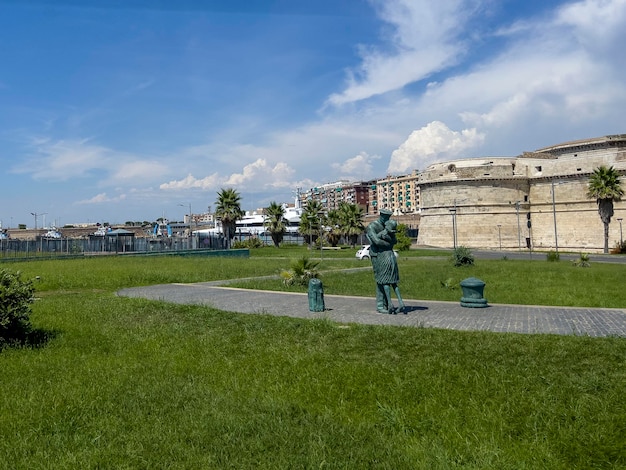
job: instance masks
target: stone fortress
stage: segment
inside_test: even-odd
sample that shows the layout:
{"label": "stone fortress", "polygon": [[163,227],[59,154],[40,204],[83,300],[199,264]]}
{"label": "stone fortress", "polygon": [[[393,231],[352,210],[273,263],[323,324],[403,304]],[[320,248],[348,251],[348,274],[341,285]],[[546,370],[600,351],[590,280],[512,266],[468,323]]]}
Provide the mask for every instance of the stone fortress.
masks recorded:
{"label": "stone fortress", "polygon": [[[420,217],[418,245],[450,248],[461,245],[473,248],[512,250],[527,249],[585,252],[602,252],[604,243],[604,231],[595,200],[587,198],[587,187],[590,175],[601,165],[611,166],[621,174],[622,188],[626,189],[626,134],[621,134],[569,142],[544,148],[515,157],[473,158],[450,161],[431,165],[418,175]],[[614,203],[615,213],[610,223],[609,248],[614,247],[622,238],[622,219],[626,214],[626,200]]]}

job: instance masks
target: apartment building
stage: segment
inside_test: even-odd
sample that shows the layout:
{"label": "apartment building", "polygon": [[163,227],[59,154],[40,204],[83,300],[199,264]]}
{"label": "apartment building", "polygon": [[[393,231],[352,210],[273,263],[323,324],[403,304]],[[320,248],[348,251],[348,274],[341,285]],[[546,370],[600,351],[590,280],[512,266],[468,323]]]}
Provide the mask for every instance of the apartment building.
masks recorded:
{"label": "apartment building", "polygon": [[389,209],[393,211],[394,215],[399,216],[406,214],[413,214],[419,212],[420,198],[420,192],[418,182],[418,171],[416,170],[409,175],[395,176],[388,176],[382,179],[378,179],[375,183],[370,186],[369,194],[371,203],[367,215],[377,215],[379,210],[383,208]]}
{"label": "apartment building", "polygon": [[299,193],[301,204],[304,207],[309,200],[315,200],[320,202],[326,211],[338,209],[342,202],[359,205],[367,213],[370,205],[369,196],[370,187],[375,183],[371,181],[365,182],[350,182],[346,180],[342,180],[336,182],[324,184]]}

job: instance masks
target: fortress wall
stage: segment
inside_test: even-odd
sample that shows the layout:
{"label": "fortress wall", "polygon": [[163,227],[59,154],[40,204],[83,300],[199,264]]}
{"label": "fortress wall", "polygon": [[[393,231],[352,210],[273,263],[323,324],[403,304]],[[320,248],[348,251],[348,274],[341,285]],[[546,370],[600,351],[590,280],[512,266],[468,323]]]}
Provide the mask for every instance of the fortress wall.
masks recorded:
{"label": "fortress wall", "polygon": [[[474,248],[505,249],[526,249],[526,237],[530,238],[533,248],[546,251],[554,249],[556,240],[560,250],[588,252],[603,251],[603,225],[598,213],[596,202],[586,197],[589,176],[600,165],[612,166],[623,174],[622,185],[626,188],[626,139],[609,141],[598,138],[590,146],[580,140],[568,153],[566,144],[556,150],[531,152],[516,158],[470,159],[440,163],[430,166],[420,176],[421,208],[418,244],[451,248],[454,243],[454,223],[456,227],[456,243]],[[615,214],[610,224],[609,247],[614,246],[620,239],[620,228],[617,218],[626,218],[626,200],[615,202]],[[531,229],[527,227],[527,213],[530,213]],[[553,182],[554,186],[554,206],[552,200]],[[554,220],[556,215],[556,238]],[[516,204],[519,200],[519,211]]]}
{"label": "fortress wall", "polygon": [[[588,176],[572,179],[566,179],[560,180],[554,184],[554,207],[552,203],[552,181],[537,181],[532,184],[530,193],[531,209],[531,217],[533,228],[533,240],[535,248],[546,250],[554,249],[557,241],[559,249],[575,251],[597,251],[603,249],[603,225],[598,213],[595,200],[586,198]],[[617,223],[612,223],[609,245],[613,246],[619,238],[619,228]],[[554,223],[556,215],[556,237]]]}
{"label": "fortress wall", "polygon": [[513,170],[516,158],[495,157],[497,158],[486,158],[466,159],[434,164],[429,166],[427,170],[419,175],[418,183],[422,183],[446,181],[456,181],[468,179],[485,178],[506,178],[515,176]]}
{"label": "fortress wall", "polygon": [[530,178],[575,176],[576,175],[589,175],[598,167],[602,165],[607,166],[612,166],[617,169],[626,169],[626,151],[616,151],[616,149],[603,148],[595,151],[581,152],[570,154],[565,154],[556,159],[545,160],[536,158],[522,157],[518,158],[518,167],[526,166],[526,175]]}
{"label": "fortress wall", "polygon": [[[524,202],[528,191],[527,179],[513,179],[485,181],[476,180],[441,183],[422,186],[422,210],[420,216],[420,230],[418,243],[430,246],[452,247],[454,243],[453,234],[454,217],[456,224],[457,244],[479,248],[498,248],[501,242],[503,248],[518,248],[517,200],[519,202],[520,223],[525,226],[525,214],[528,204]],[[525,245],[524,235],[520,238]]]}

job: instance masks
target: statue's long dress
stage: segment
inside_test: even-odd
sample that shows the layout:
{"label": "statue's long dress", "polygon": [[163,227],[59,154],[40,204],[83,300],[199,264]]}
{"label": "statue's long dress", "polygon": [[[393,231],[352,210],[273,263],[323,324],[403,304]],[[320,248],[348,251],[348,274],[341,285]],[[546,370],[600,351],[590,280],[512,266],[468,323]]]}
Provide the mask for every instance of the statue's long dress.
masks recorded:
{"label": "statue's long dress", "polygon": [[377,264],[375,271],[374,269],[376,283],[384,285],[387,284],[397,284],[399,281],[399,273],[397,261],[393,250],[388,250],[378,253],[375,259]]}

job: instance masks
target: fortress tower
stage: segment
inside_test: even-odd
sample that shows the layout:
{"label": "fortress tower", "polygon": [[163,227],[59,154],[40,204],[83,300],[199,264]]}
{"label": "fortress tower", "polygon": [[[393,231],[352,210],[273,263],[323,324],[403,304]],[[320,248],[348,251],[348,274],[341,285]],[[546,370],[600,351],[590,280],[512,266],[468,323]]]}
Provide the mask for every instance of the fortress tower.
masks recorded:
{"label": "fortress tower", "polygon": [[[419,176],[421,214],[418,243],[426,246],[449,247],[464,245],[470,247],[508,250],[527,249],[528,242],[534,249],[545,250],[555,249],[558,243],[559,250],[594,252],[603,249],[603,225],[598,214],[596,201],[586,197],[589,177],[598,166],[613,166],[622,175],[626,175],[626,134],[621,134],[570,142],[544,148],[515,157],[472,158],[432,164]],[[620,239],[619,225],[615,220],[626,216],[626,201],[615,202],[615,213],[610,226],[610,246],[614,246]],[[622,177],[622,185],[626,190],[626,179]]]}

